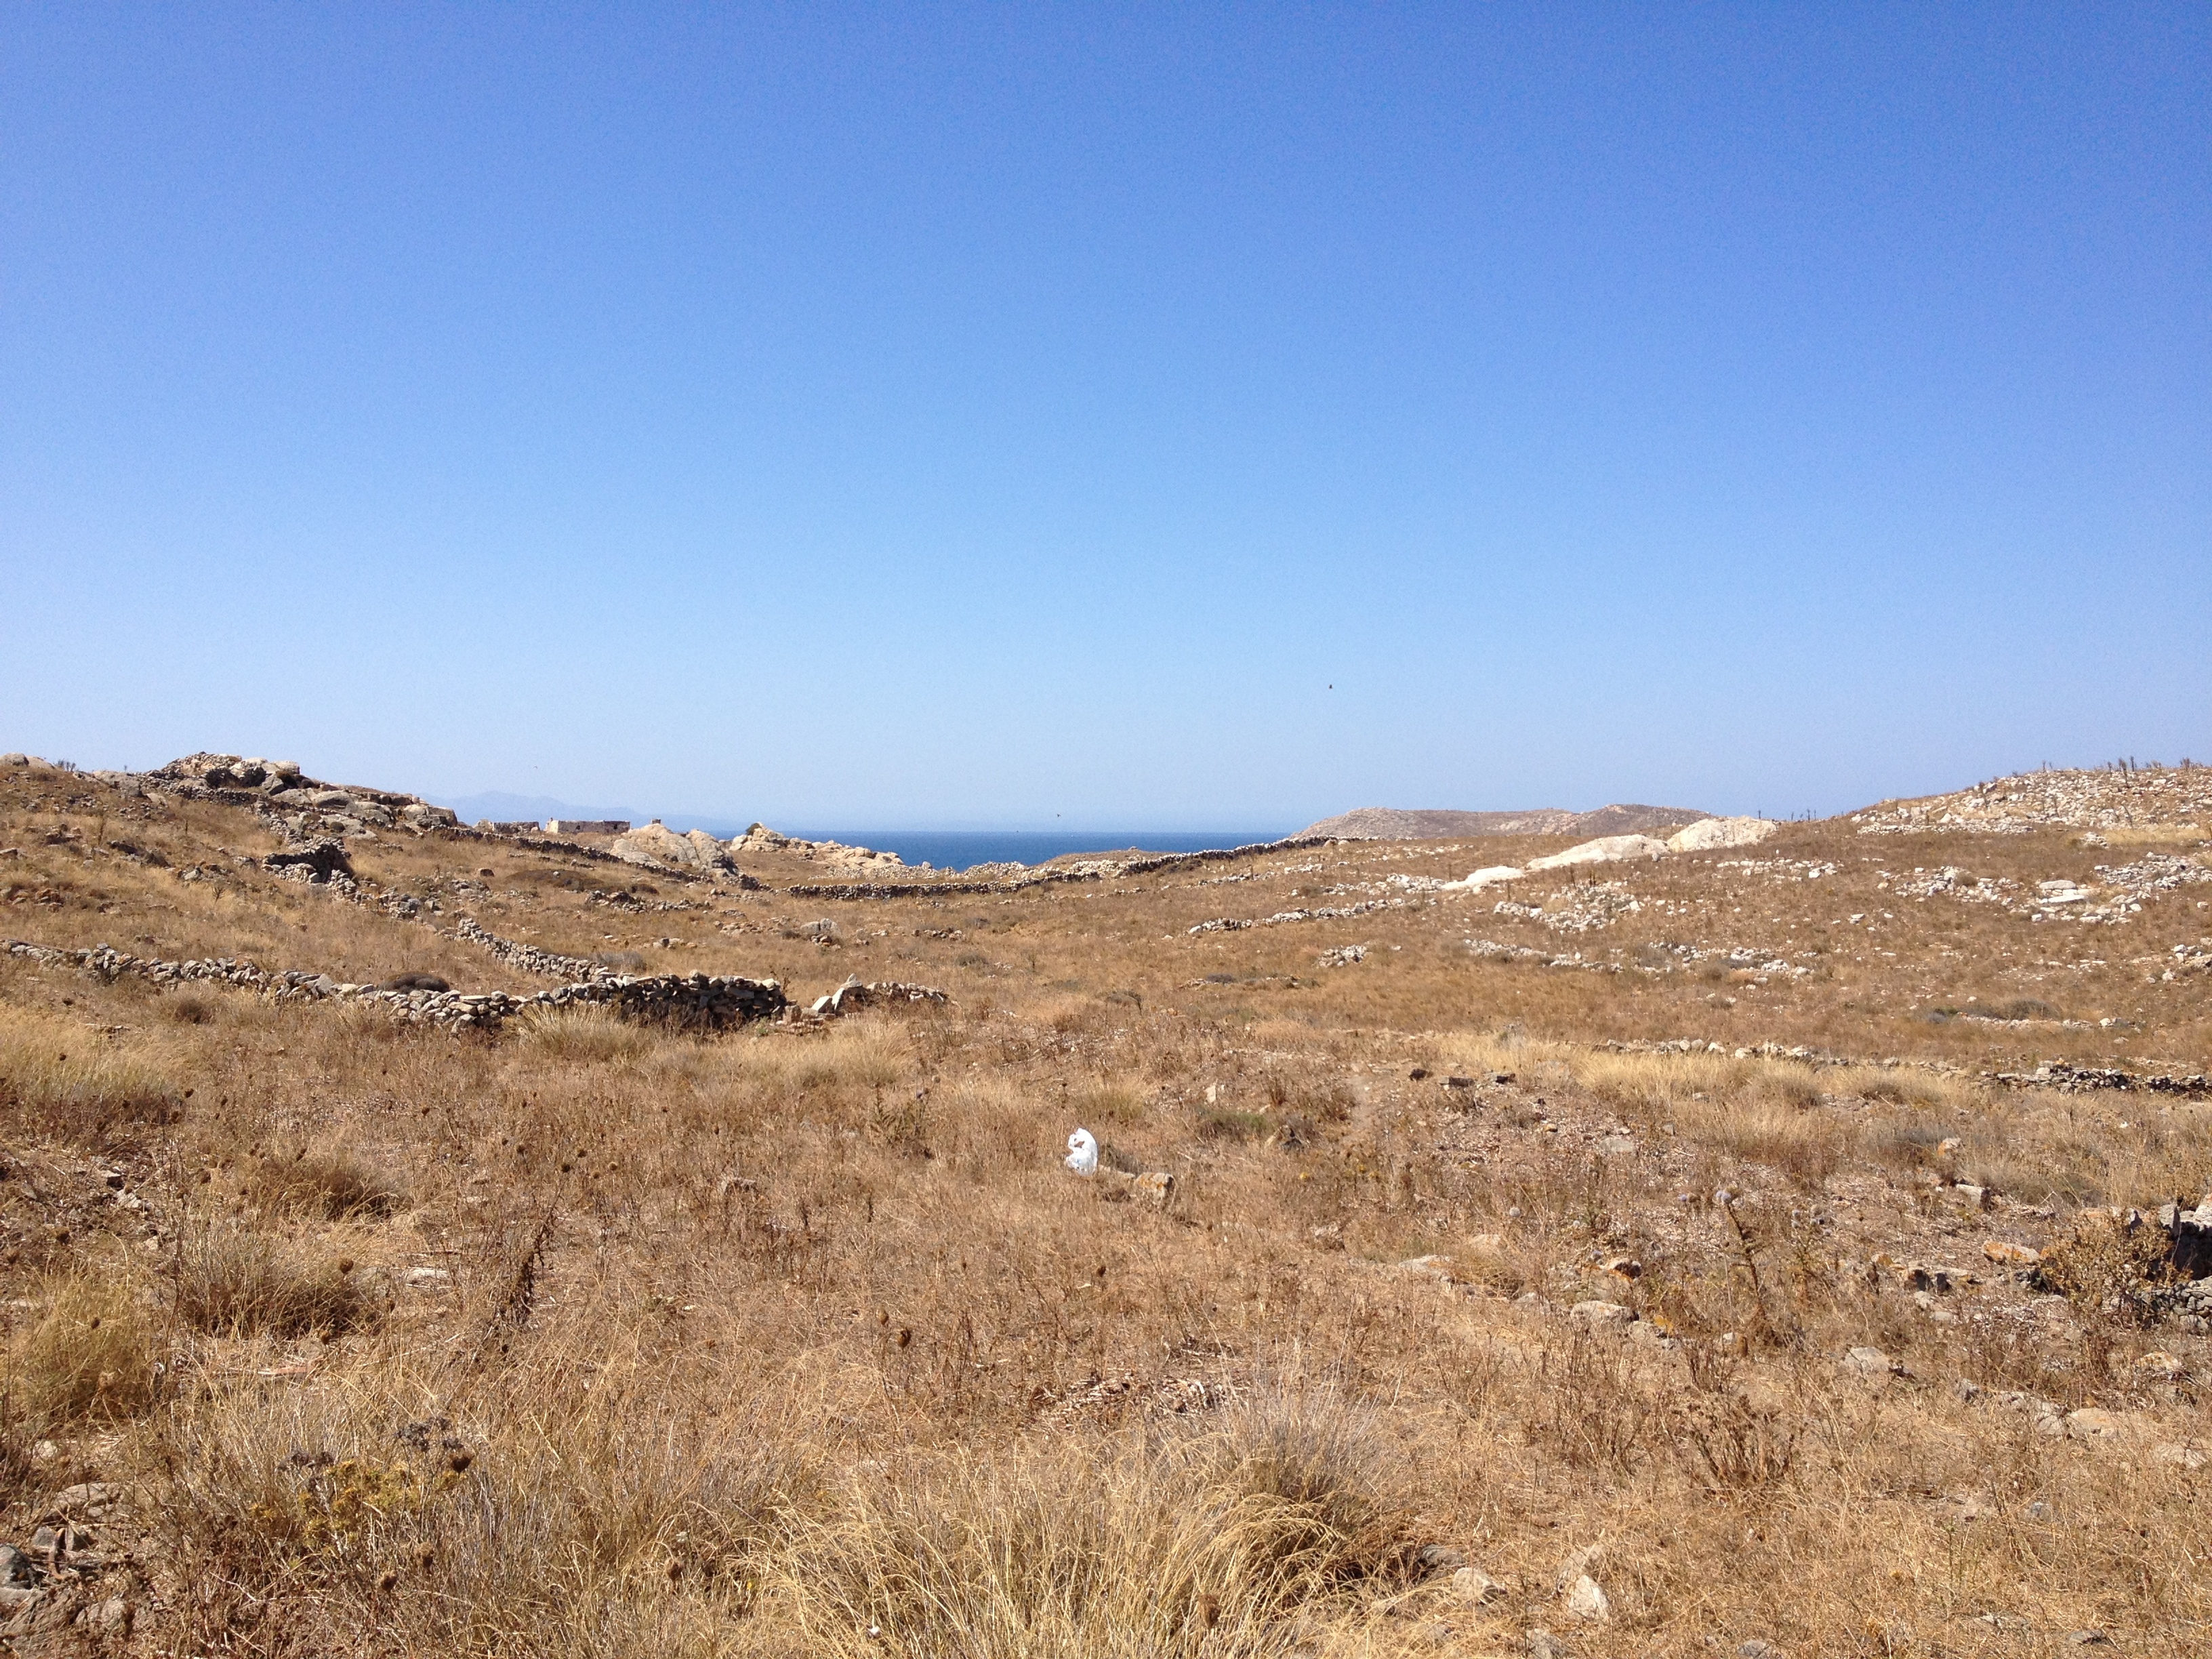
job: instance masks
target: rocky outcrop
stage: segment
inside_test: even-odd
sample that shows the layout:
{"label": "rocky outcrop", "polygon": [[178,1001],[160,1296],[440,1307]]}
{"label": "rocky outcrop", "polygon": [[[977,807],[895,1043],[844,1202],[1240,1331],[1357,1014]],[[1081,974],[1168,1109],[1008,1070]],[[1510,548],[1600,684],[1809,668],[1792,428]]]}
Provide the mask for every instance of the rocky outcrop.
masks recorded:
{"label": "rocky outcrop", "polygon": [[1952,793],[1925,798],[1886,801],[1853,815],[1850,821],[1863,835],[1936,831],[2015,834],[2057,826],[2094,831],[2162,827],[2212,836],[2212,769],[2185,762],[2179,767],[2125,765],[2093,770],[2050,770],[1998,779]]}
{"label": "rocky outcrop", "polygon": [[140,786],[157,787],[176,796],[255,807],[303,843],[321,836],[348,839],[395,827],[422,832],[456,825],[457,815],[408,793],[349,786],[339,787],[307,776],[296,763],[204,752],[174,760],[147,775],[125,775]]}
{"label": "rocky outcrop", "polygon": [[1622,834],[1587,842],[1555,854],[1530,860],[1526,867],[1532,872],[1589,864],[1664,857],[1669,850],[1667,843],[1646,836]]}
{"label": "rocky outcrop", "polygon": [[681,870],[702,873],[732,864],[724,844],[701,830],[680,835],[669,830],[658,819],[615,839],[609,850],[618,859],[649,868]]}
{"label": "rocky outcrop", "polygon": [[268,855],[263,861],[264,868],[289,878],[325,884],[338,875],[350,878],[355,874],[342,842],[324,836],[300,847],[288,848]]}
{"label": "rocky outcrop", "polygon": [[1409,840],[1528,835],[1613,836],[1676,829],[1708,817],[1695,810],[1632,804],[1613,804],[1585,813],[1557,809],[1497,811],[1363,808],[1323,819],[1300,832],[1302,837]]}
{"label": "rocky outcrop", "polygon": [[1753,845],[1771,836],[1781,826],[1776,821],[1753,817],[1703,818],[1680,830],[1667,838],[1666,846],[1674,852],[1686,852]]}

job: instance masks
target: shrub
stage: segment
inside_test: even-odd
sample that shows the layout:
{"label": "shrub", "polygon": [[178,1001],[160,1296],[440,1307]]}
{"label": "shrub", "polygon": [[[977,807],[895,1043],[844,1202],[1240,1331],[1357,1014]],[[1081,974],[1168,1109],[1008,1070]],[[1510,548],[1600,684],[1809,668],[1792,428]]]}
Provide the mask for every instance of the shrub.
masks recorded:
{"label": "shrub", "polygon": [[169,1020],[180,1024],[198,1025],[209,1024],[216,1018],[217,1010],[214,998],[205,992],[196,989],[182,989],[164,999],[161,1006],[161,1012]]}
{"label": "shrub", "polygon": [[605,1006],[587,1005],[544,1011],[532,1016],[524,1025],[521,1040],[538,1056],[573,1064],[602,1064],[641,1057],[653,1044],[652,1034],[625,1021]]}
{"label": "shrub", "polygon": [[258,1198],[271,1207],[302,1212],[331,1221],[362,1217],[385,1218],[404,1206],[405,1194],[395,1180],[343,1148],[302,1149],[290,1159],[274,1158],[263,1162],[252,1173],[248,1184]]}
{"label": "shrub", "polygon": [[181,1234],[170,1267],[176,1314],[193,1328],[214,1334],[294,1337],[316,1332],[337,1334],[373,1323],[377,1311],[371,1291],[346,1263],[314,1260],[304,1248],[232,1224],[218,1224]]}
{"label": "shrub", "polygon": [[71,1273],[48,1280],[31,1299],[45,1303],[45,1310],[14,1345],[9,1354],[9,1404],[33,1422],[49,1425],[79,1418],[103,1419],[133,1415],[150,1407],[155,1396],[159,1346],[154,1323],[140,1296],[129,1285]]}
{"label": "shrub", "polygon": [[1097,1653],[1251,1655],[1281,1652],[1283,1622],[1303,1609],[1403,1587],[1414,1559],[1408,1510],[1397,1488],[1395,1463],[1363,1412],[1330,1394],[1275,1394],[1203,1428],[1176,1428],[1155,1439],[1060,1443],[1036,1453],[950,1461],[856,1491],[842,1515],[799,1530],[781,1568],[780,1598],[807,1631],[816,1651],[854,1655],[883,1650],[967,1659]]}

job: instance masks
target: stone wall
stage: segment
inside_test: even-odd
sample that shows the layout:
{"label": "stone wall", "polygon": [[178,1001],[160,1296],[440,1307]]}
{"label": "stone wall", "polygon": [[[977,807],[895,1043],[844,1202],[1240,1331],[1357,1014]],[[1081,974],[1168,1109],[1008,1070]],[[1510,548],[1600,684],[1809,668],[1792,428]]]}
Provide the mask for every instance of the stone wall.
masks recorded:
{"label": "stone wall", "polygon": [[720,1030],[781,1016],[790,1006],[778,981],[701,974],[636,977],[613,975],[525,996],[386,988],[295,971],[272,971],[240,959],[169,961],[141,958],[103,945],[88,950],[67,950],[11,940],[3,945],[7,953],[48,966],[76,968],[110,980],[128,975],[161,984],[209,982],[254,991],[279,1002],[334,1000],[380,1006],[402,1020],[462,1030],[490,1030],[535,1010],[603,1005],[626,1019],[689,1030]]}

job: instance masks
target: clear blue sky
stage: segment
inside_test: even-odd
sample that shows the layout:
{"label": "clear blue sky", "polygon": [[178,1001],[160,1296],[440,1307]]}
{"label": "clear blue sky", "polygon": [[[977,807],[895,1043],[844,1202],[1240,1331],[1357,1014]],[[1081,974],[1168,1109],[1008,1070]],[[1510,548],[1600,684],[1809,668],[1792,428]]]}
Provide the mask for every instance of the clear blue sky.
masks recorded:
{"label": "clear blue sky", "polygon": [[1644,799],[1734,810],[1830,810],[2035,764],[2212,752],[2212,15],[2206,6],[551,7],[11,5],[0,13],[0,747],[137,766],[205,746],[299,759],[313,773],[441,793],[502,789],[746,819],[854,825],[1286,826],[1358,804],[1484,808]]}

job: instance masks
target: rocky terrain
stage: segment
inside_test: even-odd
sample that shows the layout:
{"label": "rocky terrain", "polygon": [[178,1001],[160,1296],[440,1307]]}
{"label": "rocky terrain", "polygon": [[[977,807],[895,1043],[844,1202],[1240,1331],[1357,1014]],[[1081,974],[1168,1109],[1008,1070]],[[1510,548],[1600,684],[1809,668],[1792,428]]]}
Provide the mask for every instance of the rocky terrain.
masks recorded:
{"label": "rocky terrain", "polygon": [[1463,836],[1564,836],[1583,838],[1672,830],[1710,816],[1703,812],[1682,808],[1614,804],[1582,813],[1553,808],[1500,812],[1364,807],[1319,821],[1299,833],[1301,836],[1355,839],[1418,840]]}
{"label": "rocky terrain", "polygon": [[295,766],[208,754],[135,775],[0,757],[0,1647],[22,1654],[1530,1655],[1593,1659],[2194,1652],[2212,1642],[2202,1548],[2212,1300],[2212,799],[2199,768],[2038,774],[1817,823],[1698,819],[1397,840],[1326,834],[1211,854],[1079,859],[951,877],[756,828],[728,842],[649,825],[623,838],[486,833],[399,792],[315,782]]}

